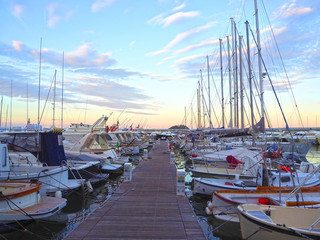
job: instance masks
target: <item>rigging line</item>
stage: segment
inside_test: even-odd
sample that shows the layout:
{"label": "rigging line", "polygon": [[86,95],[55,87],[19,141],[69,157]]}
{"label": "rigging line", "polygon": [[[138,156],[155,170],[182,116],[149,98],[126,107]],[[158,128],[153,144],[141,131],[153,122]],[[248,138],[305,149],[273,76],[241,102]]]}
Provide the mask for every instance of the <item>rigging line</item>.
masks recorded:
{"label": "rigging line", "polygon": [[[290,89],[294,102],[295,106],[297,109],[300,122],[302,126],[303,127],[304,127],[300,113],[300,112],[297,105],[296,100],[294,96],[290,81],[289,80],[289,79],[284,63],[282,56],[280,52],[279,47],[274,34],[269,18],[267,14],[266,14],[268,22],[269,23],[273,38],[274,38],[275,44],[284,70]],[[266,12],[265,6],[263,0],[262,0],[262,4],[265,12]]]}
{"label": "rigging line", "polygon": [[[292,140],[293,138],[293,136],[288,124],[287,120],[285,116],[281,105],[276,92],[275,91],[274,87],[269,74],[266,67],[264,60],[262,57],[260,52],[259,51],[261,61],[262,61],[263,66],[266,72],[266,74],[268,77],[270,84],[272,88],[277,101],[279,107],[281,111],[283,117],[286,124],[286,129],[288,130]],[[250,30],[252,34],[254,40],[256,44],[257,44],[252,30],[250,26]],[[293,148],[295,144],[293,140],[292,142],[293,144]]]}
{"label": "rigging line", "polygon": [[[38,221],[34,218],[20,207],[13,201],[6,196],[1,192],[0,191],[0,196],[4,198],[5,198],[5,200],[13,205],[17,208],[17,210],[12,208],[11,207],[9,203],[8,206],[9,206],[11,210],[15,211],[19,211],[23,214],[31,219],[35,222],[36,222]],[[18,223],[20,222],[18,220],[14,220]],[[45,228],[48,230],[50,229]]]}
{"label": "rigging line", "polygon": [[[214,84],[215,89],[217,93],[218,99],[221,107],[221,101],[217,88],[215,83],[213,74],[211,69],[209,66],[209,70],[211,74],[213,84]],[[216,114],[216,112],[213,107],[213,110],[216,120],[218,124],[218,126],[221,126]],[[208,100],[211,101],[211,100],[212,99]],[[217,60],[216,62],[218,62]]]}
{"label": "rigging line", "polygon": [[52,80],[48,93],[45,103],[44,107],[43,108],[39,122],[40,125],[44,112],[45,108],[46,108],[46,104],[47,104],[51,89],[52,89],[53,81],[54,83],[55,73],[52,79]]}

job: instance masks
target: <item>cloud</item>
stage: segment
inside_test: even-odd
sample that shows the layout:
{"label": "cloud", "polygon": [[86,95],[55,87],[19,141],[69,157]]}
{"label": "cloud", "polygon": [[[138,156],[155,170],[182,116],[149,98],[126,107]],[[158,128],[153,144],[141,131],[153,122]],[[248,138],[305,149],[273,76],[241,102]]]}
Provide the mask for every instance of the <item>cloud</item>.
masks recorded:
{"label": "cloud", "polygon": [[113,4],[116,0],[98,0],[94,2],[91,7],[92,12],[97,12]]}
{"label": "cloud", "polygon": [[57,15],[56,16],[56,12],[57,4],[53,3],[52,3],[47,6],[48,18],[48,27],[53,27],[58,24],[61,20],[61,17]]}
{"label": "cloud", "polygon": [[194,18],[200,15],[200,13],[196,11],[190,11],[188,12],[178,12],[166,17],[163,16],[163,14],[160,14],[149,20],[146,22],[149,24],[162,25],[160,26],[166,27],[174,23],[181,22],[181,21]]}
{"label": "cloud", "polygon": [[26,7],[20,4],[16,4],[13,6],[13,10],[12,12],[15,17],[19,19],[22,17],[22,14],[25,8]]}
{"label": "cloud", "polygon": [[80,67],[104,66],[109,66],[113,65],[117,62],[109,57],[113,54],[109,53],[105,53],[99,54],[94,50],[91,48],[90,44],[86,43],[77,48],[75,51],[65,53],[65,62],[67,66],[79,68]]}
{"label": "cloud", "polygon": [[148,56],[155,56],[165,53],[169,51],[168,49],[163,49],[156,51],[145,54]]}
{"label": "cloud", "polygon": [[200,48],[207,46],[212,45],[219,43],[219,40],[217,39],[206,39],[208,40],[204,40],[196,44],[193,44],[186,47],[182,49],[178,50],[173,53],[178,54],[179,54],[191,51],[192,50]]}
{"label": "cloud", "polygon": [[167,52],[172,48],[184,40],[202,32],[214,26],[214,22],[210,22],[203,26],[200,26],[189,30],[178,34],[179,35],[176,35],[174,39],[169,42],[163,49],[149,53],[147,53],[147,55],[152,56],[160,55],[161,54]]}
{"label": "cloud", "polygon": [[[73,51],[64,53],[64,66],[74,73],[81,74],[88,74],[100,76],[107,76],[112,79],[123,79],[134,76],[144,77],[147,75],[142,73],[128,70],[123,68],[117,68],[113,67],[118,63],[115,59],[111,58],[112,54],[111,52],[101,53],[97,52],[89,43],[85,43]],[[32,64],[38,64],[39,60],[39,50],[30,48],[23,43],[18,41],[13,41],[12,45],[0,44],[0,57],[6,57],[14,60],[13,62],[22,61]],[[61,67],[62,63],[62,53],[51,50],[53,49],[42,48],[42,63],[47,65],[49,67]],[[26,63],[21,63],[22,65],[26,65]]]}
{"label": "cloud", "polygon": [[288,18],[292,16],[299,16],[308,14],[314,11],[315,9],[316,8],[308,7],[302,7],[296,6],[296,0],[286,3],[283,5],[278,9],[276,11],[275,15],[277,16],[281,16],[284,18]]}
{"label": "cloud", "polygon": [[23,42],[13,40],[12,43],[13,48],[17,51],[21,51],[22,50]]}
{"label": "cloud", "polygon": [[173,11],[178,11],[184,8],[186,5],[187,4],[183,3],[182,4],[174,8]]}
{"label": "cloud", "polygon": [[47,13],[47,18],[48,16],[47,23],[48,27],[50,27],[50,28],[54,27],[58,24],[63,20],[69,20],[73,14],[73,12],[74,11],[65,9],[65,7],[61,4],[55,3],[51,3],[46,7]]}
{"label": "cloud", "polygon": [[131,47],[135,45],[136,41],[131,41],[130,44]]}

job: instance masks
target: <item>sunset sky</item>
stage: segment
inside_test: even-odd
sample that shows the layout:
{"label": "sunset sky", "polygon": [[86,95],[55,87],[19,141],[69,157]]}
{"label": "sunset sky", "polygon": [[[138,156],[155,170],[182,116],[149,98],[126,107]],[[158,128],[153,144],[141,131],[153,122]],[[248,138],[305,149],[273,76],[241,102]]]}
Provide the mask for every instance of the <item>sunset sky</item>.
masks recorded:
{"label": "sunset sky", "polygon": [[[167,128],[173,125],[185,123],[185,116],[188,127],[196,128],[197,112],[196,93],[201,70],[203,75],[204,89],[208,88],[207,55],[209,59],[209,79],[211,87],[212,122],[214,127],[221,127],[221,88],[219,50],[219,39],[222,39],[225,124],[229,123],[230,101],[227,61],[227,45],[226,36],[231,36],[231,28],[230,17],[234,18],[239,35],[243,35],[243,52],[247,52],[245,21],[248,20],[252,32],[256,34],[256,26],[253,0],[229,0],[225,1],[209,0],[113,0],[81,1],[71,0],[65,1],[0,0],[1,31],[0,44],[0,97],[3,96],[1,127],[9,126],[12,118],[12,126],[25,126],[28,116],[32,123],[37,123],[38,111],[39,59],[40,39],[42,39],[42,60],[40,88],[41,96],[40,112],[42,125],[51,127],[53,116],[54,88],[48,93],[56,72],[56,105],[55,126],[61,127],[61,88],[63,57],[64,52],[64,127],[68,127],[71,123],[92,123],[102,115],[111,115],[110,124],[119,119],[122,125],[142,126],[146,128]],[[320,7],[320,0],[288,0],[266,1],[258,0],[259,17],[263,58],[290,126],[320,127]],[[264,98],[268,117],[272,127],[284,127],[283,119],[267,76],[264,81]],[[253,76],[257,76],[257,51],[254,40],[251,34],[250,40]],[[255,89],[255,119],[259,119],[259,95]],[[244,65],[243,75],[245,92],[248,93],[247,69]],[[244,102],[246,119],[250,119],[250,111],[246,95]],[[208,106],[208,91],[204,90],[205,100]],[[12,113],[11,110],[11,83],[12,85]],[[245,127],[249,126],[249,120],[245,120]],[[243,62],[248,58],[244,54]]]}

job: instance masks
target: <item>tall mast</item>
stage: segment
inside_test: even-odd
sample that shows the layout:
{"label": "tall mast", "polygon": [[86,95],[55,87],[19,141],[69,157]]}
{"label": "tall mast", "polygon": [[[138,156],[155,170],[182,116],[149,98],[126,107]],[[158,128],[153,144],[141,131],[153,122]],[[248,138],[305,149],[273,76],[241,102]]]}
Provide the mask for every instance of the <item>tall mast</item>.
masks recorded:
{"label": "tall mast", "polygon": [[230,98],[229,102],[230,106],[230,128],[233,128],[232,110],[232,88],[231,71],[231,64],[230,51],[230,47],[229,36],[227,36],[227,40],[228,56],[228,65],[229,81],[229,92]]}
{"label": "tall mast", "polygon": [[261,51],[260,35],[259,26],[258,11],[257,0],[254,0],[255,10],[256,28],[257,38],[258,56],[258,65],[259,73],[260,91],[261,109],[261,115],[263,127],[262,126],[263,132],[265,128],[264,119],[264,97],[263,99],[264,94],[263,83],[262,70]]}
{"label": "tall mast", "polygon": [[235,100],[236,102],[235,95],[235,46],[234,25],[234,21],[232,17],[231,20],[231,28],[232,40],[231,38],[232,46],[232,69],[233,87],[233,95],[232,93],[233,99],[233,110],[234,114],[233,123],[235,128],[237,127],[236,125],[236,121],[235,104]]}
{"label": "tall mast", "polygon": [[224,129],[224,99],[223,82],[223,73],[222,56],[222,39],[219,39],[220,45],[220,64],[221,80],[221,93],[222,109],[222,126]]}
{"label": "tall mast", "polygon": [[200,130],[201,126],[201,113],[200,98],[200,82],[198,81],[197,97],[197,101],[198,113],[198,127]]}
{"label": "tall mast", "polygon": [[63,129],[63,102],[64,104],[63,99],[64,95],[63,97],[64,78],[64,53],[63,51],[62,62],[62,81],[61,96],[62,96],[61,99],[61,129]]}
{"label": "tall mast", "polygon": [[210,88],[210,81],[209,66],[209,57],[207,54],[207,65],[208,81],[208,97],[209,109],[208,113],[209,119],[209,128],[212,128],[211,113],[211,103]]}
{"label": "tall mast", "polygon": [[[250,50],[249,32],[249,22],[247,21],[245,22],[246,26],[247,43],[247,47],[248,71],[248,77],[250,92],[250,102],[251,120],[251,125],[252,127],[254,126],[254,122],[253,105],[253,99],[252,82],[252,74],[251,67]],[[254,144],[254,136],[253,139],[253,146]]]}
{"label": "tall mast", "polygon": [[55,103],[56,95],[56,76],[57,70],[55,70],[54,81],[54,95],[53,110],[53,123],[52,127],[54,130],[55,126],[55,109],[56,101]]}
{"label": "tall mast", "polygon": [[27,125],[29,123],[28,110],[28,78],[27,81]]}
{"label": "tall mast", "polygon": [[38,127],[37,125],[38,129],[37,128],[38,132],[38,141],[39,139],[40,123],[40,92],[41,76],[41,59],[42,55],[41,57],[42,47],[42,38],[40,38],[40,44],[39,61],[39,76],[38,93]]}
{"label": "tall mast", "polygon": [[234,63],[235,61],[234,68],[235,69],[234,74],[235,78],[234,79],[235,82],[234,87],[234,102],[235,120],[235,125],[238,129],[239,127],[239,119],[238,102],[238,60],[237,53],[238,49],[237,44],[237,31],[236,24],[233,20],[234,26],[234,40],[235,44],[234,53]]}
{"label": "tall mast", "polygon": [[12,104],[13,90],[13,81],[11,78],[10,96],[10,130],[12,130]]}
{"label": "tall mast", "polygon": [[[202,100],[204,101],[203,86],[203,80],[202,71],[200,68],[201,80],[201,86]],[[203,118],[203,128],[205,128],[205,104],[203,104],[203,115],[204,113]]]}
{"label": "tall mast", "polygon": [[1,102],[0,115],[0,127],[1,129],[2,117],[3,103],[3,96],[1,96]]}
{"label": "tall mast", "polygon": [[244,129],[244,117],[243,100],[243,74],[242,57],[242,36],[239,36],[239,57],[240,73],[239,71],[240,77],[240,101],[241,111],[240,109],[241,115],[241,126],[242,132]]}

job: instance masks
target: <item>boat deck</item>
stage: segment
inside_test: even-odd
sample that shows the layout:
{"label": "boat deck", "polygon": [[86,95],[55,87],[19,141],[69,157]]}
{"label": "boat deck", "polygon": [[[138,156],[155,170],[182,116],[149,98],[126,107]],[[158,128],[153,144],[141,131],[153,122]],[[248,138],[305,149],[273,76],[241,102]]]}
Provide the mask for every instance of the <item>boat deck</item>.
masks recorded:
{"label": "boat deck", "polygon": [[167,142],[161,142],[156,148],[149,153],[150,158],[146,161],[139,164],[133,172],[133,178],[131,182],[122,183],[116,191],[101,207],[97,209],[83,222],[66,237],[70,240],[77,239],[200,239],[206,239],[201,227],[194,213],[187,197],[176,195],[176,166],[169,163],[170,157],[167,151]]}

